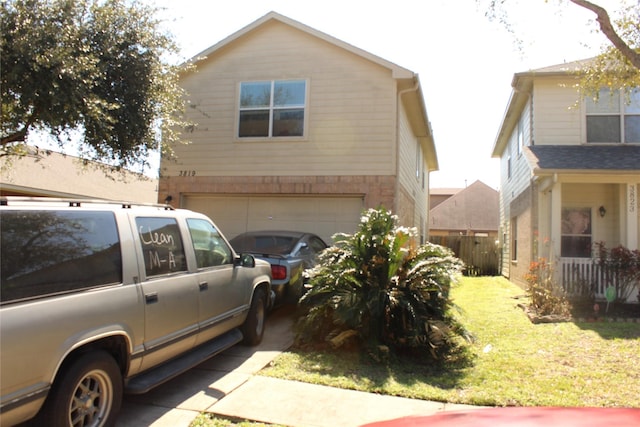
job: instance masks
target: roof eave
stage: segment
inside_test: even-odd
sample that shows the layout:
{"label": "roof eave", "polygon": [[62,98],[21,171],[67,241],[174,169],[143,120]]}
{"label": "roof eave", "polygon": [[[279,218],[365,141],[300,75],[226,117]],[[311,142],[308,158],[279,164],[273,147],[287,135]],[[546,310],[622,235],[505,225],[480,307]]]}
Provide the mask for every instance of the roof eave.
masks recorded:
{"label": "roof eave", "polygon": [[411,127],[422,148],[426,159],[429,172],[438,171],[439,167],[433,134],[427,112],[419,76],[413,73],[410,80],[404,79],[399,79],[398,87],[401,87],[401,80],[407,80],[402,83],[410,83],[405,90],[400,91],[402,94],[402,101],[406,108]]}

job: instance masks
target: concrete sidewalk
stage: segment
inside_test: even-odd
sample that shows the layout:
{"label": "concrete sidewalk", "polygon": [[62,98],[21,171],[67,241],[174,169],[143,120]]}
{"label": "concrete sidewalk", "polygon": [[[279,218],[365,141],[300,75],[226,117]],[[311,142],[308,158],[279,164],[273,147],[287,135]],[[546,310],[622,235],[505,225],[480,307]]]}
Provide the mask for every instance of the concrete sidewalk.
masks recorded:
{"label": "concrete sidewalk", "polygon": [[465,405],[454,405],[366,393],[259,376],[255,374],[268,364],[291,345],[293,340],[291,311],[284,308],[275,310],[269,317],[263,342],[257,347],[236,346],[146,394],[137,396],[126,396],[116,427],[187,427],[202,412],[209,412],[226,417],[297,427],[311,427],[358,426],[365,423],[411,415],[429,415],[440,411],[467,409]]}

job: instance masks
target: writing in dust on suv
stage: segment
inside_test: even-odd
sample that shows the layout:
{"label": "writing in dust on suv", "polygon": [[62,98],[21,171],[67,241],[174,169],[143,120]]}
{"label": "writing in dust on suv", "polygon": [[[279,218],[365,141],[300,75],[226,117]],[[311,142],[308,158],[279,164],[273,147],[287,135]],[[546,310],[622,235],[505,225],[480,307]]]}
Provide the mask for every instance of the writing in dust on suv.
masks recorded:
{"label": "writing in dust on suv", "polygon": [[236,254],[214,223],[204,215],[163,205],[144,206],[117,202],[2,197],[0,201],[0,235],[1,287],[0,299],[1,379],[0,425],[7,427],[32,419],[38,426],[106,426],[114,424],[120,408],[123,393],[143,393],[240,341],[250,345],[258,345],[263,335],[266,316],[274,297],[270,290],[270,265],[249,255]]}

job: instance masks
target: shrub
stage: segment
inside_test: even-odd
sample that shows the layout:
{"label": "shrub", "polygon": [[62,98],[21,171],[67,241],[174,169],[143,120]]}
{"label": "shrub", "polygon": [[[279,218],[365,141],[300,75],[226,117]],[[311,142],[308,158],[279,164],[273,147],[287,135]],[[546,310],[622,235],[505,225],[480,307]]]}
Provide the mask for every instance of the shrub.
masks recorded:
{"label": "shrub", "polygon": [[352,235],[342,234],[334,236],[335,245],[321,253],[318,264],[307,272],[309,279],[309,290],[300,300],[302,314],[296,325],[296,342],[303,345],[330,345],[340,347],[349,342],[363,344],[375,353],[380,347],[422,353],[437,357],[464,333],[448,315],[450,306],[449,291],[453,279],[462,270],[462,262],[448,249],[431,243],[415,246],[415,230],[396,225],[397,217],[382,209],[370,209],[363,216],[357,232]]}
{"label": "shrub", "polygon": [[638,290],[638,298],[640,301],[640,251],[630,249],[620,246],[608,250],[603,242],[599,242],[595,244],[599,255],[596,260],[605,270],[605,274],[608,282],[607,285],[613,285],[616,289],[616,302],[623,302],[632,296],[633,292]]}
{"label": "shrub", "polygon": [[525,276],[527,284],[527,294],[530,299],[530,308],[538,315],[543,316],[552,315],[569,316],[571,307],[564,291],[561,287],[557,285],[553,277],[553,270],[550,264],[543,258],[539,258],[538,261],[534,261],[530,264],[529,271]]}

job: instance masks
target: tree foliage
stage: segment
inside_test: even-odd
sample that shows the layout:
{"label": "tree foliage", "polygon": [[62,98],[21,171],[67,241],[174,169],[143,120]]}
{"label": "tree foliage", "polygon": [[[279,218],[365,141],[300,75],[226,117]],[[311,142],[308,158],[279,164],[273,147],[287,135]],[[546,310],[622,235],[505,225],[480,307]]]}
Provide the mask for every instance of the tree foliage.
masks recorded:
{"label": "tree foliage", "polygon": [[[609,40],[610,45],[604,47],[600,55],[589,61],[584,62],[580,73],[582,77],[579,88],[582,95],[597,98],[601,88],[608,88],[613,91],[620,89],[628,91],[635,87],[640,87],[640,1],[621,2],[621,8],[616,13],[617,18],[612,19],[608,10],[594,2],[583,0],[566,0],[572,4],[593,12],[599,29]],[[515,34],[516,30],[512,26],[505,8],[506,0],[477,0],[486,5],[486,14],[490,19],[500,21],[510,33]],[[560,5],[566,2],[559,0]]]}
{"label": "tree foliage", "polygon": [[416,247],[414,243],[415,230],[395,225],[398,218],[383,209],[370,209],[363,215],[358,231],[352,235],[335,235],[336,244],[321,253],[319,263],[309,272],[309,291],[299,300],[303,313],[297,323],[297,340],[299,344],[341,346],[351,338],[371,349],[383,346],[437,358],[463,333],[447,312],[451,306],[449,291],[453,277],[461,272],[462,264],[449,249],[429,243]]}
{"label": "tree foliage", "polygon": [[147,165],[148,154],[160,147],[160,133],[164,142],[162,149],[170,154],[172,145],[179,140],[179,130],[182,125],[183,93],[178,83],[179,66],[169,64],[170,57],[178,52],[171,36],[161,31],[160,24],[153,16],[157,10],[134,1],[113,0],[2,0],[0,52],[2,110],[0,131],[2,155],[19,153],[34,130],[42,130],[54,136],[61,148],[70,142],[70,133],[79,133],[82,156],[89,159],[104,161],[117,166]]}

